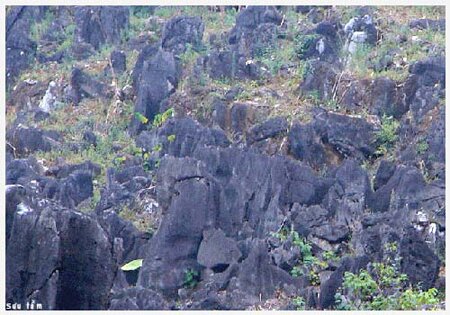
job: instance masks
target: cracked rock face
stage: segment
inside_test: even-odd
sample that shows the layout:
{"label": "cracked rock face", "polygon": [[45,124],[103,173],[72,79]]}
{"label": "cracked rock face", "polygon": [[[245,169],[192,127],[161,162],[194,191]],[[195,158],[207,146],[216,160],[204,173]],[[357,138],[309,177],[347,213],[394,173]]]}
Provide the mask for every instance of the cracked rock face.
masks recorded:
{"label": "cracked rock face", "polygon": [[173,53],[175,55],[179,55],[185,51],[188,44],[195,48],[199,47],[201,45],[204,31],[204,24],[200,17],[177,16],[168,21],[165,25],[162,37],[162,48]]}
{"label": "cracked rock face", "polygon": [[109,6],[97,7],[93,6],[91,7],[79,7],[76,9],[75,16],[77,27],[76,36],[79,40],[91,44],[97,51],[103,43],[119,43],[121,39],[120,32],[122,29],[126,28],[129,22],[129,9],[125,7],[119,7]]}
{"label": "cracked rock face", "polygon": [[[137,88],[137,97],[135,105],[135,111],[145,116],[149,121],[153,121],[154,117],[160,112],[162,103],[174,91],[173,87],[177,85],[178,79],[175,62],[174,55],[161,49],[157,49],[154,55],[148,60],[143,61],[142,70],[138,70],[140,74]],[[132,120],[130,127],[130,132],[136,136],[144,127],[142,122],[135,117]]]}
{"label": "cracked rock face", "polygon": [[[33,299],[44,302],[44,309],[102,309],[107,301],[114,276],[115,264],[107,234],[94,219],[77,212],[49,207],[44,210],[28,206],[27,211],[22,210],[15,213],[8,243],[7,258],[7,301],[12,301],[23,304]],[[28,260],[33,262],[38,269],[30,269],[27,265]]]}
{"label": "cracked rock face", "polygon": [[[6,9],[6,82],[9,90],[7,102],[5,218],[6,302],[24,304],[35,300],[46,310],[209,310],[298,309],[303,298],[307,309],[337,309],[335,294],[342,291],[345,272],[372,271],[374,262],[394,263],[399,272],[409,277],[402,289],[418,285],[424,290],[435,287],[444,292],[445,244],[445,57],[443,44],[404,34],[404,26],[379,14],[387,10],[361,6],[345,12],[334,6],[246,6],[192,8],[79,6],[73,7],[14,7]],[[445,20],[409,19],[408,31],[421,36],[445,30]],[[408,60],[411,46],[421,44],[414,61]],[[367,57],[353,52],[367,46]],[[352,65],[360,57],[365,64]],[[347,22],[341,18],[353,14]]]}

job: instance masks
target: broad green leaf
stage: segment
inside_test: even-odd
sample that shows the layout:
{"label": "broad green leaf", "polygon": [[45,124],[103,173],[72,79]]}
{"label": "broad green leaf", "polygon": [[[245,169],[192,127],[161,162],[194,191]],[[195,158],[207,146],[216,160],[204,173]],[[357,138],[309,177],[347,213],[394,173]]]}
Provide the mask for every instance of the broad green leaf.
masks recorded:
{"label": "broad green leaf", "polygon": [[143,259],[138,259],[131,261],[121,267],[121,270],[126,271],[130,271],[135,270],[141,267],[143,262]]}
{"label": "broad green leaf", "polygon": [[138,112],[137,113],[136,111],[135,116],[142,124],[147,124],[148,122],[148,118],[146,117],[142,114]]}

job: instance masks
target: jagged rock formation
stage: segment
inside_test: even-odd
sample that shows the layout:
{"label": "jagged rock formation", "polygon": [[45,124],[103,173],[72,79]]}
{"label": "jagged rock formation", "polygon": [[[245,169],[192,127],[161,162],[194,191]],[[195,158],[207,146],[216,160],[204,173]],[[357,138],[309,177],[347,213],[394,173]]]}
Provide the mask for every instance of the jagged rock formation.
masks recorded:
{"label": "jagged rock formation", "polygon": [[[393,39],[397,45],[417,45],[417,40],[392,33],[380,19],[375,7],[356,7],[348,22],[334,6],[264,7],[226,8],[228,28],[209,29],[223,17],[219,7],[204,8],[203,17],[183,8],[148,7],[16,7],[8,9],[6,24],[7,111],[6,144],[6,302],[23,304],[35,299],[47,310],[171,310],[297,309],[295,298],[301,297],[306,309],[336,309],[335,295],[342,289],[345,272],[357,273],[375,262],[395,261],[398,272],[408,275],[406,285],[444,290],[445,248],[445,50],[440,43],[423,42],[427,57],[418,52],[413,61],[400,60],[388,49],[388,62],[369,50]],[[444,32],[445,19],[412,19],[406,23],[408,32]],[[362,67],[376,75],[365,76],[351,68],[363,47],[369,51]],[[143,258],[142,266],[134,270],[122,270],[122,265]],[[37,32],[48,14],[57,16],[44,32]],[[45,47],[64,46],[51,56]],[[35,70],[45,66],[50,75]],[[40,67],[28,69],[35,61]]]}
{"label": "jagged rock formation", "polygon": [[93,46],[94,49],[98,50],[102,44],[106,43],[115,44],[119,43],[121,39],[120,32],[129,25],[129,9],[125,7],[119,7],[109,6],[97,7],[94,6],[90,7],[79,7],[75,9],[75,22],[77,26],[75,37],[80,42],[82,41]]}

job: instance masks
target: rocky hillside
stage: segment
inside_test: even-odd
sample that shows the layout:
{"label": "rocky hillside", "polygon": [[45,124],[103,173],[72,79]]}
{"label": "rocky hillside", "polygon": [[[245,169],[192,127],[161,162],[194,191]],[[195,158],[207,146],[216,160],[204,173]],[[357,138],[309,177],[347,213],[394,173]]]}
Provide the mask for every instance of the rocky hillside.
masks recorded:
{"label": "rocky hillside", "polygon": [[328,309],[445,309],[445,7],[127,7],[14,7],[7,8],[6,31],[6,119],[6,302],[23,306],[33,301],[44,309],[76,310],[113,309],[131,310]]}

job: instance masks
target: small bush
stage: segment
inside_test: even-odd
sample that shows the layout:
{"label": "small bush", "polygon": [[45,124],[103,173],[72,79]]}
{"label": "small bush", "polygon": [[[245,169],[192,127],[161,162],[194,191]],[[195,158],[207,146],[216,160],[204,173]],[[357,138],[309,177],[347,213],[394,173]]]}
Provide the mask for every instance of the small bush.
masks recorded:
{"label": "small bush", "polygon": [[345,272],[342,287],[335,297],[336,305],[336,309],[341,310],[420,310],[426,307],[435,309],[439,303],[438,294],[438,290],[434,288],[424,291],[420,289],[406,286],[408,278],[406,274],[399,273],[397,269],[392,265],[383,263],[373,263],[371,266],[371,273],[367,270],[362,270],[357,274],[349,272]]}
{"label": "small bush", "polygon": [[31,39],[35,41],[39,41],[41,38],[47,31],[51,25],[51,23],[55,18],[53,12],[49,11],[47,11],[44,18],[38,22],[35,22],[35,23],[31,25],[30,34]]}
{"label": "small bush", "polygon": [[288,232],[282,229],[279,233],[272,234],[281,240],[284,241],[290,238],[294,246],[298,247],[300,251],[301,257],[297,265],[292,268],[290,272],[293,277],[298,277],[306,275],[311,285],[316,286],[320,285],[319,271],[323,268],[327,267],[329,265],[325,262],[321,261],[313,255],[312,250],[312,245],[305,239],[301,238],[297,232],[295,231]]}
{"label": "small bush", "polygon": [[397,131],[399,127],[400,123],[391,116],[383,115],[381,122],[381,129],[377,133],[378,150],[375,153],[383,155],[387,153],[389,149],[391,149],[394,144],[398,139]]}
{"label": "small bush", "polygon": [[339,258],[336,254],[336,252],[332,251],[325,251],[323,254],[323,259],[325,259],[327,261],[331,261],[335,262],[339,260]]}
{"label": "small bush", "polygon": [[306,303],[303,297],[299,296],[295,297],[294,297],[292,301],[293,305],[296,307],[296,310],[305,310],[306,308]]}
{"label": "small bush", "polygon": [[428,150],[429,146],[426,140],[424,139],[420,141],[416,144],[416,149],[418,154],[421,155],[425,153]]}
{"label": "small bush", "polygon": [[167,136],[167,139],[169,142],[170,143],[174,142],[176,138],[176,135],[174,134],[170,134],[172,135]]}
{"label": "small bush", "polygon": [[187,269],[185,272],[184,276],[184,280],[183,285],[184,287],[192,289],[193,288],[198,284],[200,274],[199,273],[199,272],[193,269]]}
{"label": "small bush", "polygon": [[137,119],[141,122],[139,123],[146,124],[148,123],[148,118],[146,117],[142,114],[138,112],[136,112],[135,115],[136,119]]}
{"label": "small bush", "polygon": [[287,40],[285,41],[281,41],[277,47],[273,47],[261,48],[257,55],[255,59],[261,62],[268,68],[269,72],[273,75],[277,75],[282,67],[289,64],[294,60],[296,56],[293,42]]}
{"label": "small bush", "polygon": [[372,70],[369,69],[369,56],[373,49],[370,45],[364,44],[359,44],[356,49],[356,50],[352,55],[348,55],[347,58],[349,58],[348,69],[350,69],[357,77],[364,78],[370,77]]}
{"label": "small bush", "polygon": [[303,34],[299,34],[295,37],[294,42],[294,47],[295,52],[300,59],[304,58],[306,53],[311,47],[312,44],[313,46],[318,38],[318,35],[314,34],[306,34],[308,35]]}
{"label": "small bush", "polygon": [[173,108],[169,108],[169,109],[164,112],[165,113],[157,114],[154,118],[152,126],[156,128],[161,127],[166,121],[168,119],[172,117],[174,113]]}

